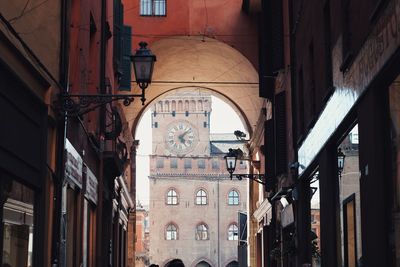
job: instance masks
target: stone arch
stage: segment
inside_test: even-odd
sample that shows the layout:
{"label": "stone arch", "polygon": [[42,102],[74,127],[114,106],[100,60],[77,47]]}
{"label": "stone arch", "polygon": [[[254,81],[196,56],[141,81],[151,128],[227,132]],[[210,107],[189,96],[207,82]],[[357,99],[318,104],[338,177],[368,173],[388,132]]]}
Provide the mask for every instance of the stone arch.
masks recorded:
{"label": "stone arch", "polygon": [[[157,57],[157,61],[154,69],[153,78],[153,82],[146,90],[146,104],[142,106],[140,100],[135,100],[130,106],[125,107],[125,111],[127,119],[130,123],[130,128],[133,136],[135,133],[136,126],[142,115],[152,101],[170,91],[185,87],[197,87],[206,88],[219,95],[234,107],[235,110],[239,110],[246,123],[250,137],[254,129],[261,109],[263,105],[263,100],[259,97],[258,74],[256,70],[247,58],[242,55],[239,51],[224,43],[214,39],[192,36],[176,36],[178,37],[161,39],[151,44],[150,48]],[[140,88],[134,83],[133,88],[131,93],[135,94],[140,92]],[[206,108],[209,103],[203,103],[203,108]],[[177,108],[180,109],[180,103],[178,102]],[[163,81],[158,84],[157,81]]]}
{"label": "stone arch", "polygon": [[[140,111],[141,113],[137,116],[135,120],[138,120],[133,123],[133,127],[131,130],[134,137],[136,128],[135,127],[140,120],[140,119],[147,109],[151,108],[154,103],[163,103],[162,99],[167,96],[179,92],[179,91],[198,90],[208,91],[212,95],[217,97],[225,102],[230,106],[231,106],[235,113],[239,115],[246,130],[251,134],[252,132],[252,127],[249,120],[244,111],[243,107],[239,106],[231,99],[230,99],[225,95],[208,87],[200,86],[182,86],[180,87],[176,87],[158,96],[151,102],[146,103],[145,108]],[[184,105],[185,100],[179,100],[177,110],[179,112],[185,112]],[[203,109],[206,110],[208,109],[210,104],[206,99],[203,103]],[[133,120],[127,120],[131,122]]]}

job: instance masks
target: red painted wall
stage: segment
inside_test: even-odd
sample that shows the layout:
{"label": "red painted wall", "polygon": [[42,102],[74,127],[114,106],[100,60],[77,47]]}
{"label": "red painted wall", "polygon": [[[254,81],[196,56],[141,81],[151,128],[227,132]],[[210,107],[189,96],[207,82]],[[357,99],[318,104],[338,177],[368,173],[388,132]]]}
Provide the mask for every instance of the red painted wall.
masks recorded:
{"label": "red painted wall", "polygon": [[249,16],[242,11],[242,0],[190,0],[167,0],[167,14],[165,17],[145,16],[140,16],[140,0],[124,0],[124,23],[132,26],[133,38],[133,51],[137,48],[140,41],[145,41],[149,43],[149,47],[151,50],[151,43],[160,39],[167,38],[173,38],[178,35],[191,36],[200,36],[204,35],[228,44],[239,51],[250,60],[255,68],[258,69],[258,43],[256,18],[253,16]]}

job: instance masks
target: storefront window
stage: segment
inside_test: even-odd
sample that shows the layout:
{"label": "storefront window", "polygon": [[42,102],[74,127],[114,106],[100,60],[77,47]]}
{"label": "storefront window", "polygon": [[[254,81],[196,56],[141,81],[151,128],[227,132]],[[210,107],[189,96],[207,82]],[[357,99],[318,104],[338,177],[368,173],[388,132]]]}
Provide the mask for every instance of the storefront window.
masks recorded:
{"label": "storefront window", "polygon": [[0,210],[2,214],[2,223],[1,227],[2,235],[2,266],[25,266],[30,267],[32,266],[34,229],[33,219],[34,213],[34,191],[23,185],[15,181],[10,181],[4,180],[1,181],[3,190],[0,193],[1,199],[0,206]]}
{"label": "storefront window", "polygon": [[343,170],[338,169],[339,188],[341,239],[342,266],[362,266],[361,225],[360,187],[359,157],[358,142],[358,126],[356,125],[350,132],[342,142],[338,148],[343,152],[345,157],[344,159]]}

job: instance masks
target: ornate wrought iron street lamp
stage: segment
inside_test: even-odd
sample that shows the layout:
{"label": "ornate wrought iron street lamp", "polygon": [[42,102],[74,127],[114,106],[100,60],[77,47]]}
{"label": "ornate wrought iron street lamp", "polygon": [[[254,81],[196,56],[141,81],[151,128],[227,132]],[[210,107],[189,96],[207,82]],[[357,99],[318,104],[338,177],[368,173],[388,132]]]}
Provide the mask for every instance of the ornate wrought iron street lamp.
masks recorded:
{"label": "ornate wrought iron street lamp", "polygon": [[247,178],[256,182],[264,185],[267,186],[267,184],[265,181],[265,175],[263,174],[235,174],[234,173],[236,167],[236,163],[239,156],[239,155],[243,153],[240,149],[234,149],[230,148],[228,154],[224,157],[226,161],[226,168],[230,175],[230,179],[232,179],[234,174],[238,181],[244,179],[242,178]]}
{"label": "ornate wrought iron street lamp", "polygon": [[344,168],[345,156],[346,155],[342,152],[341,148],[338,148],[337,155],[337,165],[339,178],[341,178],[341,175]]}
{"label": "ornate wrought iron street lamp", "polygon": [[108,103],[120,100],[123,100],[123,105],[128,106],[133,102],[135,97],[140,97],[143,106],[145,101],[145,90],[151,82],[153,73],[154,63],[156,61],[156,57],[147,47],[147,42],[139,42],[140,48],[136,50],[135,54],[131,56],[131,59],[135,74],[136,82],[142,90],[141,94],[70,94],[67,92],[61,94],[60,99],[61,103],[60,108],[60,112],[70,117],[79,116],[95,109]]}

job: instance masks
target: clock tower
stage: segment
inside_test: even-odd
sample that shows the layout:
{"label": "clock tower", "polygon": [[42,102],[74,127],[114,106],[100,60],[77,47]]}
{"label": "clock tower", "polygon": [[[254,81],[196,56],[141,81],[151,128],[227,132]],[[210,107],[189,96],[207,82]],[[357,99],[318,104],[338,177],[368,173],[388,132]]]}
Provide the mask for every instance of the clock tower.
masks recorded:
{"label": "clock tower", "polygon": [[210,156],[210,124],[211,98],[210,94],[200,92],[200,90],[195,92],[187,92],[169,96],[157,102],[152,108],[152,131],[153,137],[152,154],[156,155],[184,157],[199,156]]}
{"label": "clock tower", "polygon": [[237,148],[243,145],[235,138],[234,134],[210,134],[211,95],[206,91],[187,88],[186,91],[160,98],[152,107],[151,111],[152,133],[152,154],[150,158],[149,193],[149,256],[150,262],[164,267],[173,258],[182,260],[186,266],[206,267],[217,266],[237,266],[238,211],[246,210],[247,181],[231,180],[226,170],[224,157],[230,148]]}

